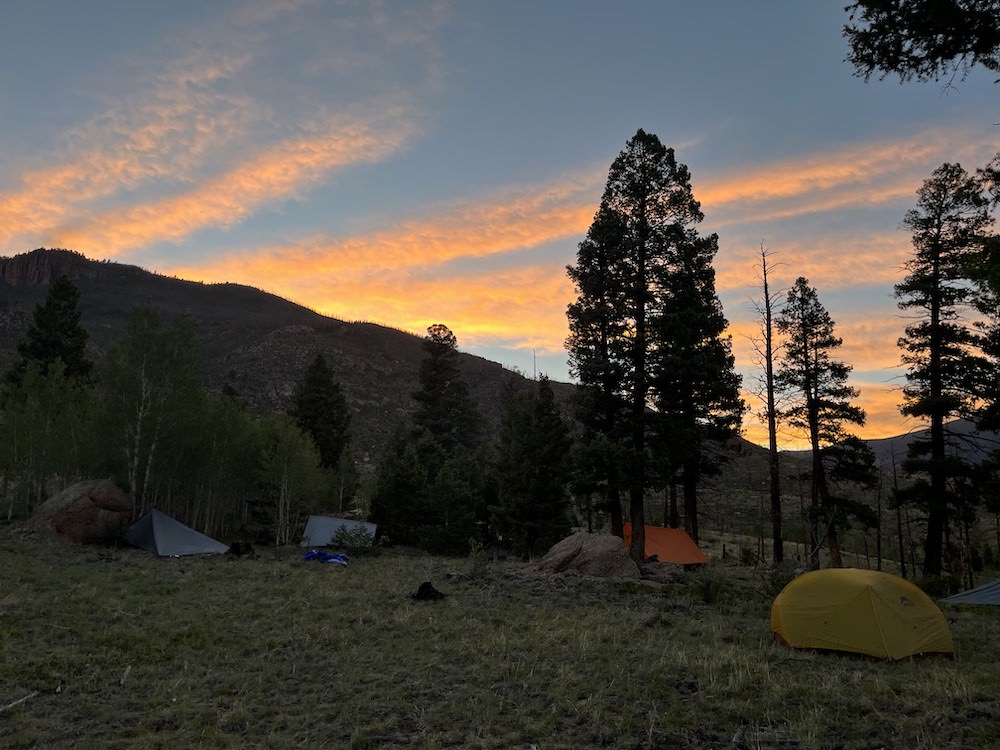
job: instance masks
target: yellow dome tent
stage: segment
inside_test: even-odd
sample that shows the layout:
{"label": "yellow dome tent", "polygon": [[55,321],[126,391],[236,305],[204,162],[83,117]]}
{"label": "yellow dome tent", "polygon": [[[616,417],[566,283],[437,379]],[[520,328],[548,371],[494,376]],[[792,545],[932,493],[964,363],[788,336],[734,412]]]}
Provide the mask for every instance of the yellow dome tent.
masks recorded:
{"label": "yellow dome tent", "polygon": [[771,612],[771,628],[777,638],[795,648],[847,651],[896,660],[917,654],[932,653],[954,654],[954,646],[948,625],[939,608],[923,591],[904,579],[883,572],[855,569],[827,569],[805,573],[791,581],[774,600]]}

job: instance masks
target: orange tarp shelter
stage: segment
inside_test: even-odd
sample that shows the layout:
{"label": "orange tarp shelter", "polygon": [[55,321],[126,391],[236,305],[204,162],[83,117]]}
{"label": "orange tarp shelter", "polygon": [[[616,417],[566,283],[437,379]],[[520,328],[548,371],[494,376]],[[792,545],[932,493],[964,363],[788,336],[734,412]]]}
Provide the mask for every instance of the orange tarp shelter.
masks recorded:
{"label": "orange tarp shelter", "polygon": [[[645,548],[643,558],[647,559],[655,555],[659,562],[681,564],[686,565],[707,563],[708,559],[691,538],[683,529],[667,528],[645,525]],[[623,527],[626,546],[630,546],[631,540],[631,525],[626,523]]]}

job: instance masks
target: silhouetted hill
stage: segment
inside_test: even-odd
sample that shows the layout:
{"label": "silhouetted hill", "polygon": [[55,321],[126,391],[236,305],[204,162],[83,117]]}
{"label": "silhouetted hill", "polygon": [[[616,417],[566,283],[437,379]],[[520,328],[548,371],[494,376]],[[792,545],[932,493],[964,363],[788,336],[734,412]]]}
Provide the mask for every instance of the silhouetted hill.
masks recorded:
{"label": "silhouetted hill", "polygon": [[[949,450],[961,453],[974,462],[980,461],[1000,446],[1000,436],[996,433],[978,431],[973,423],[967,420],[955,420],[945,426]],[[893,459],[898,466],[906,456],[907,448],[910,442],[916,439],[928,439],[929,429],[922,429],[907,434],[889,438],[866,441],[875,454],[877,463],[885,467],[891,468]]]}
{"label": "silhouetted hill", "polygon": [[[0,260],[0,368],[6,369],[16,356],[16,344],[26,332],[35,305],[44,300],[49,284],[64,273],[80,288],[82,321],[91,336],[91,356],[98,362],[123,331],[133,307],[147,301],[159,309],[166,319],[186,313],[199,322],[208,389],[217,392],[227,381],[258,411],[286,410],[291,392],[308,363],[321,351],[344,389],[352,415],[352,433],[357,451],[363,460],[377,456],[394,426],[412,411],[420,362],[424,357],[421,337],[380,325],[347,322],[324,316],[259,289],[235,284],[206,284],[162,276],[131,265],[94,261],[72,251],[42,249]],[[505,383],[524,378],[498,364],[470,354],[461,354],[461,369],[488,425],[494,429],[498,423]],[[555,383],[557,394],[564,399],[573,386]]]}
{"label": "silhouetted hill", "polygon": [[[972,422],[959,419],[946,424],[946,437],[950,451],[963,454],[974,462],[980,461],[1000,446],[1000,434],[978,431]],[[872,449],[876,459],[876,465],[890,472],[894,463],[898,468],[906,457],[909,444],[913,441],[928,438],[929,429],[925,428],[893,437],[863,441]],[[806,460],[810,451],[785,451],[783,455]]]}

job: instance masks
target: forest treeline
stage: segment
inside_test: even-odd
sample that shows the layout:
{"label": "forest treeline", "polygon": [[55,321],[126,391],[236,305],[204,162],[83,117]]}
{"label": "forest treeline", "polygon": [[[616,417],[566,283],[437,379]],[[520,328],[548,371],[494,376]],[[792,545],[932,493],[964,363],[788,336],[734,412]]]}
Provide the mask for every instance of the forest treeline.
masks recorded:
{"label": "forest treeline", "polygon": [[[539,554],[578,525],[608,525],[615,534],[630,521],[633,557],[642,557],[648,500],[656,492],[667,498],[667,520],[699,539],[700,489],[727,458],[726,448],[750,407],[736,367],[712,268],[719,237],[698,231],[705,217],[692,189],[689,170],[655,135],[639,130],[613,162],[597,213],[568,270],[576,294],[568,309],[570,367],[579,384],[567,410],[559,409],[547,379],[511,378],[499,430],[489,435],[459,370],[457,337],[442,323],[428,328],[412,416],[396,428],[374,469],[360,474],[351,449],[351,417],[342,388],[319,353],[302,374],[285,414],[255,414],[230,386],[209,394],[202,383],[197,327],[187,316],[165,321],[152,305],[138,306],[102,363],[88,362],[77,287],[66,277],[55,280],[18,347],[18,359],[4,377],[1,400],[0,491],[8,517],[27,515],[52,492],[78,478],[111,475],[132,495],[135,517],[155,506],[210,534],[261,536],[281,544],[296,540],[307,514],[316,511],[360,515],[378,523],[382,540],[456,555],[478,544],[501,544],[524,556]],[[1000,193],[1000,157],[972,172],[944,163],[925,181],[904,221],[914,247],[895,297],[909,320],[900,337],[901,360],[908,370],[901,411],[928,424],[927,438],[913,441],[889,501],[914,510],[924,530],[923,573],[956,572],[979,512],[996,508],[998,454],[975,460],[949,437],[947,423],[961,416],[990,431],[1000,427],[1000,242],[992,230]],[[879,521],[860,493],[878,480],[872,451],[850,431],[865,421],[833,321],[807,277],[776,293],[768,250],[760,249],[759,338],[755,339],[761,383],[758,411],[770,429],[772,560],[782,562],[784,531],[776,427],[799,430],[811,448],[803,478],[808,484],[809,564],[818,566],[822,546],[839,566],[842,534],[854,524],[869,528]]]}

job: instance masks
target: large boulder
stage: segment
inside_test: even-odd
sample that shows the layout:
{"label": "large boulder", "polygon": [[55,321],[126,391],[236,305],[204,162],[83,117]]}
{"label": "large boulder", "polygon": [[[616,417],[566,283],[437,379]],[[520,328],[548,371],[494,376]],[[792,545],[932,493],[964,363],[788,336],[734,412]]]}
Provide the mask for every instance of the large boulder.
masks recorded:
{"label": "large boulder", "polygon": [[576,533],[554,545],[541,560],[538,567],[541,572],[548,573],[573,572],[588,576],[621,579],[640,579],[640,569],[629,556],[628,551],[622,539],[616,536],[600,534]]}
{"label": "large boulder", "polygon": [[132,499],[110,479],[98,480],[86,480],[75,483],[47,500],[39,507],[32,518],[32,527],[51,531],[77,542],[86,544],[103,543],[117,538],[127,525],[131,517],[132,509]]}

